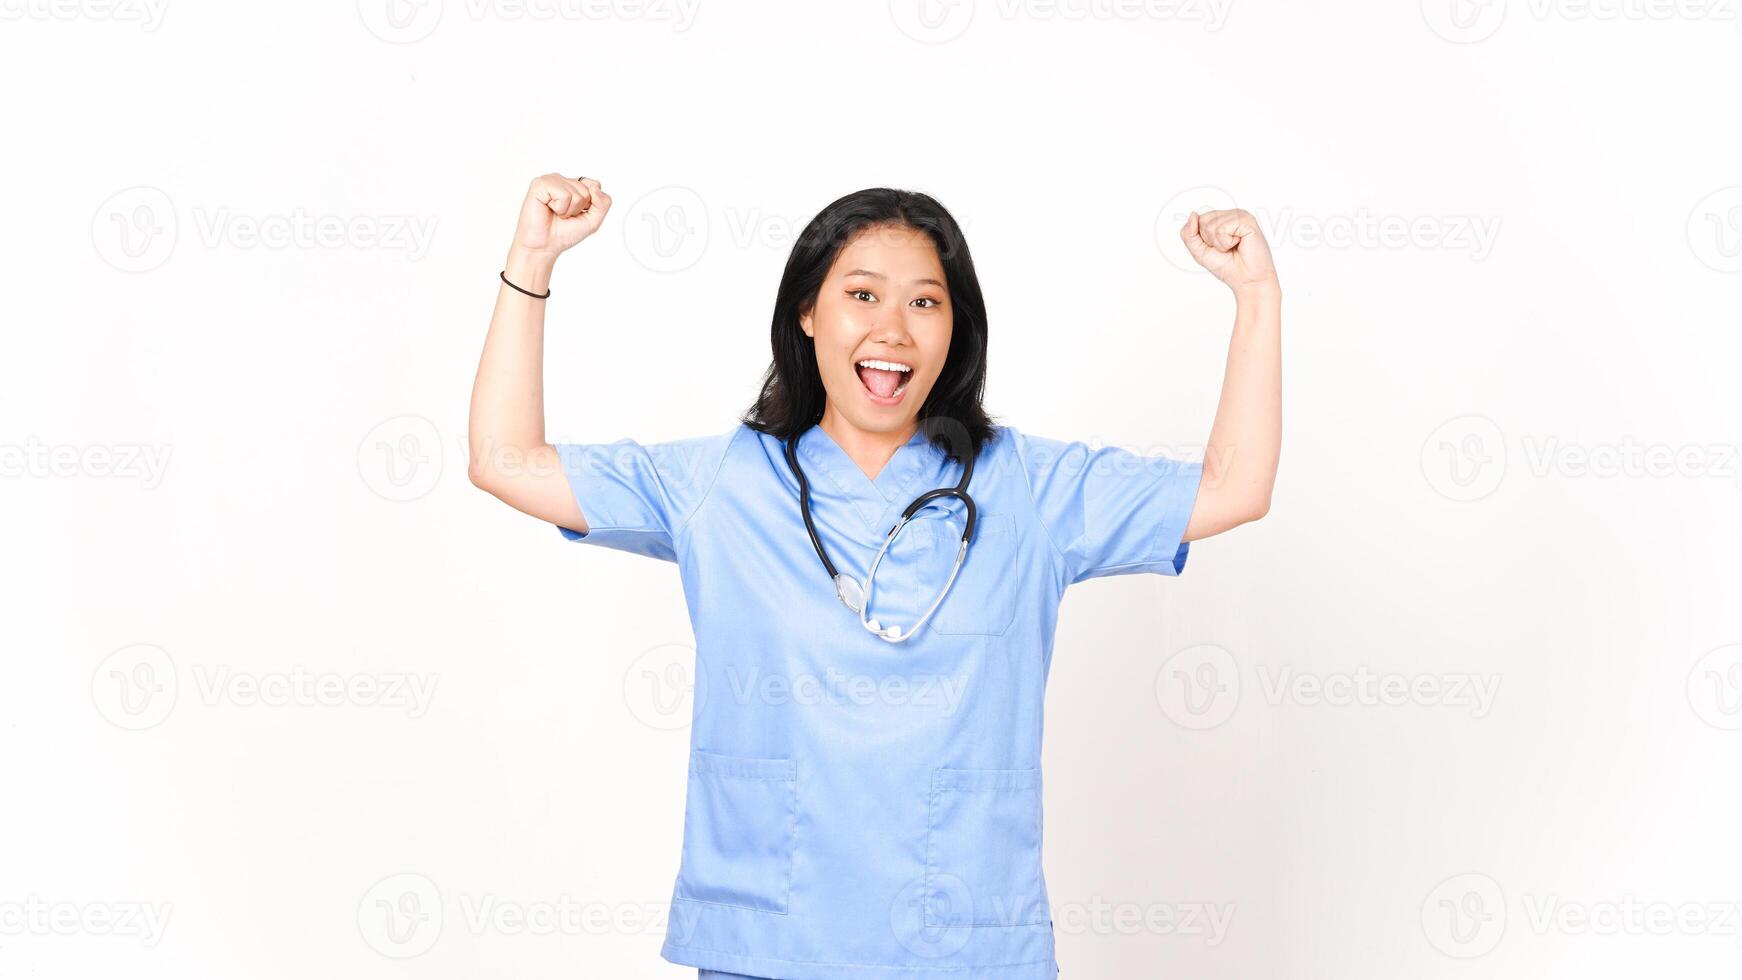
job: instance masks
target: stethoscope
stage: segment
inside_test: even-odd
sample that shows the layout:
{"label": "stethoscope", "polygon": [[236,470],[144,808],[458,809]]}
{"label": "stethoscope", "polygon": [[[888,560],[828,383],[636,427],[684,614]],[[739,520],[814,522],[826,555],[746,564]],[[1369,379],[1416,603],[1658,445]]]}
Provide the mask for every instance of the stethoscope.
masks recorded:
{"label": "stethoscope", "polygon": [[[912,501],[892,528],[872,562],[865,582],[861,584],[846,574],[838,571],[828,556],[815,527],[812,517],[808,482],[796,459],[796,434],[785,441],[785,456],[799,483],[801,507],[806,527],[817,554],[834,582],[838,598],[852,611],[858,614],[862,626],[892,644],[911,638],[939,606],[949,591],[962,565],[976,522],[975,503],[967,491],[974,465],[972,449],[966,455],[962,475],[956,487],[932,489]],[[920,508],[933,499],[950,496],[959,497],[965,505],[967,516],[961,542],[949,578],[935,600],[912,628],[904,631],[898,624],[884,627],[875,619],[867,618],[876,570],[882,558],[904,525]]]}

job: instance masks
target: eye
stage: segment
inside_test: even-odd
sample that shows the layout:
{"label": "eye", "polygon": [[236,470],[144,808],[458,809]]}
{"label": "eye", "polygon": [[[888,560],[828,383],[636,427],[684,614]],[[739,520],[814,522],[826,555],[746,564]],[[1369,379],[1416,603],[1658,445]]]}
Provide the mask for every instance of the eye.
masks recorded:
{"label": "eye", "polygon": [[863,294],[867,296],[871,296],[871,293],[867,290],[861,288],[847,291],[849,295],[857,297],[858,295]]}
{"label": "eye", "polygon": [[941,304],[939,300],[929,297],[922,297],[915,300],[916,303],[923,302],[931,304],[929,307],[922,307],[925,308],[935,308]]}

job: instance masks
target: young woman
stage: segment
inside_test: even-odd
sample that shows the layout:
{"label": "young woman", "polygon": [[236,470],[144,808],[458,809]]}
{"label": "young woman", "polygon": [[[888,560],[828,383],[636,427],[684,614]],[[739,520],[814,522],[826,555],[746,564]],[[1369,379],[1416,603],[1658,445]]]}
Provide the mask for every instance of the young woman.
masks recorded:
{"label": "young woman", "polygon": [[473,392],[470,423],[473,482],[515,508],[556,525],[565,537],[677,563],[697,644],[684,841],[662,956],[711,977],[795,980],[1050,980],[1058,973],[1042,866],[1042,708],[1060,598],[1067,585],[1101,575],[1181,572],[1192,542],[1263,516],[1268,508],[1280,450],[1280,291],[1267,246],[1247,211],[1192,213],[1180,232],[1193,257],[1235,292],[1236,316],[1220,402],[1202,463],[1037,437],[991,421],[981,407],[990,325],[968,247],[951,215],[928,195],[882,188],[854,192],[823,209],[793,247],[774,301],[771,363],[748,413],[727,431],[680,440],[549,445],[544,436],[541,381],[544,302],[557,256],[598,230],[612,202],[597,180],[548,174],[531,182],[509,252]]}

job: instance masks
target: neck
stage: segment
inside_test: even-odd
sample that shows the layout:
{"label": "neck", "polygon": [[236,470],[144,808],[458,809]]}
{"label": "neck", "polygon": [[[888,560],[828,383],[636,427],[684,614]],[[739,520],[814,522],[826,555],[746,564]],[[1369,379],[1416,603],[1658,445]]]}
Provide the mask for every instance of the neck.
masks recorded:
{"label": "neck", "polygon": [[826,404],[819,425],[873,482],[884,466],[895,453],[910,440],[918,429],[918,420],[913,420],[900,429],[885,431],[868,430],[855,426],[837,412],[831,404]]}

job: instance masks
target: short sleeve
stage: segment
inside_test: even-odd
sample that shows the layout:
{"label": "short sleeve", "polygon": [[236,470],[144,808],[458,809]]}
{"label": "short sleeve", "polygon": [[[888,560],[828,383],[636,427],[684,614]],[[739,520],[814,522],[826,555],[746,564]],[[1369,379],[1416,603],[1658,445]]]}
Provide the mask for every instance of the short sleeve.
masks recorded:
{"label": "short sleeve", "polygon": [[554,445],[572,492],[589,528],[585,534],[561,526],[557,528],[566,539],[676,562],[676,534],[701,505],[717,477],[740,426],[725,433],[644,444],[628,437],[605,443],[560,443]]}
{"label": "short sleeve", "polygon": [[1182,538],[1195,505],[1203,468],[1202,463],[1158,455],[1140,455],[1119,447],[1093,448],[1081,441],[1068,442],[1011,431],[1040,522],[1062,557],[1067,585],[1094,577],[1149,572],[1174,576],[1183,570],[1190,547]]}

